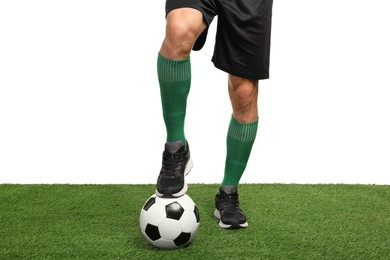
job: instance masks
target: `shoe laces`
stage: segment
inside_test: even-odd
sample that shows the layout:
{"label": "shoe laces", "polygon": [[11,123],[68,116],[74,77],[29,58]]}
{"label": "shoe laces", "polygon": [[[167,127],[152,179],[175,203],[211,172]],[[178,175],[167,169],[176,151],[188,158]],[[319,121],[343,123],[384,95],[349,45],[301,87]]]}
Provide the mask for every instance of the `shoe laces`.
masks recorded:
{"label": "shoe laces", "polygon": [[228,209],[239,209],[239,205],[238,194],[224,194],[223,197],[224,202],[224,206]]}
{"label": "shoe laces", "polygon": [[162,167],[161,171],[164,175],[169,176],[176,176],[180,174],[180,167],[185,158],[184,153],[176,153],[174,154],[164,151],[163,156]]}

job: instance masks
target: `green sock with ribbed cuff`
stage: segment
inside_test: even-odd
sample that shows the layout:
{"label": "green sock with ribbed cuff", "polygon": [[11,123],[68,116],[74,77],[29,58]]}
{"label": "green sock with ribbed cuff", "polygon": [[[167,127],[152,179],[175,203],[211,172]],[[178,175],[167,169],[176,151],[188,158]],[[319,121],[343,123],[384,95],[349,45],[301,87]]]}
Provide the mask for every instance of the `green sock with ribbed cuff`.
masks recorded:
{"label": "green sock with ribbed cuff", "polygon": [[238,121],[232,116],[229,126],[226,143],[227,145],[227,153],[226,157],[225,166],[224,178],[222,184],[224,186],[238,186],[239,182],[247,164],[254,142],[256,137],[258,125],[258,120],[250,123],[243,123]]}
{"label": "green sock with ribbed cuff", "polygon": [[167,137],[166,141],[170,142],[182,140],[186,146],[186,140],[184,130],[184,125],[186,112],[187,98],[190,90],[191,80],[191,65],[189,57],[181,60],[173,60],[164,57],[159,53],[157,61],[157,67],[161,98],[164,122],[166,127]]}

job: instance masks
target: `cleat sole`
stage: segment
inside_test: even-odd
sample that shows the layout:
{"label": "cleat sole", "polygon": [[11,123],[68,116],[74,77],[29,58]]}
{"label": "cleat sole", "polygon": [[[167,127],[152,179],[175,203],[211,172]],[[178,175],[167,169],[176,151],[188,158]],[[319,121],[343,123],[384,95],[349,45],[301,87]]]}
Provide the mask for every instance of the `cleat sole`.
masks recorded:
{"label": "cleat sole", "polygon": [[219,221],[219,225],[221,228],[228,229],[235,229],[244,228],[248,227],[248,222],[246,221],[245,223],[234,225],[230,224],[226,224],[222,222],[221,217],[220,211],[217,209],[215,209],[214,214],[215,217],[221,221]]}

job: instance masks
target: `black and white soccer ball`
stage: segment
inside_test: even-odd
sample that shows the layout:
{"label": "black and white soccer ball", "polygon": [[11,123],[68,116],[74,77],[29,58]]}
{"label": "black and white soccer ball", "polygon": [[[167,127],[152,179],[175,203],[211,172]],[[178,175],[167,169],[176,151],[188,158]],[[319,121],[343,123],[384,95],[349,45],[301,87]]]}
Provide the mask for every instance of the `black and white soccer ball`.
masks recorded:
{"label": "black and white soccer ball", "polygon": [[200,220],[198,208],[192,199],[186,194],[178,198],[161,198],[155,195],[150,196],[141,209],[140,218],[140,228],[142,233],[146,240],[156,247],[166,249],[175,249],[189,244],[194,238],[198,230]]}

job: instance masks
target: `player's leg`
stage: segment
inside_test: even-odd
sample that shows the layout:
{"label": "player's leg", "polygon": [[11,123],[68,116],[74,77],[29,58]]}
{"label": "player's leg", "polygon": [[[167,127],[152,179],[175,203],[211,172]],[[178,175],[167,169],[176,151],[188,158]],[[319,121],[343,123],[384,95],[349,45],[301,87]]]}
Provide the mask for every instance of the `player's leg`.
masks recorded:
{"label": "player's leg", "polygon": [[237,188],[241,177],[245,169],[256,137],[258,122],[258,107],[257,103],[258,93],[258,81],[244,78],[232,75],[229,75],[229,85],[228,83],[229,94],[233,110],[233,114],[229,125],[226,144],[227,144],[227,152],[225,166],[224,178],[221,185],[219,194],[216,197],[216,209],[215,213],[217,217],[221,219],[220,226],[224,228],[237,228],[249,226],[245,215],[239,206],[238,195]]}
{"label": "player's leg", "polygon": [[246,216],[239,207],[237,188],[238,184],[247,164],[256,135],[258,122],[257,100],[258,90],[258,80],[269,78],[270,44],[272,9],[273,0],[262,0],[250,1],[244,0],[242,1],[228,1],[228,5],[221,5],[221,10],[218,10],[218,23],[215,47],[212,61],[217,68],[229,73],[229,92],[233,110],[233,114],[229,126],[227,137],[227,151],[224,178],[219,192],[216,196],[216,207],[215,214],[220,220],[220,226],[224,228],[238,228],[247,226]]}
{"label": "player's leg", "polygon": [[258,96],[258,81],[229,75],[229,95],[233,110],[233,114],[229,125],[227,139],[227,152],[224,178],[221,186],[232,186],[237,187],[241,177],[246,167],[251,151],[254,142],[256,137],[258,122],[258,106],[257,102]]}
{"label": "player's leg", "polygon": [[158,58],[157,66],[164,122],[166,127],[167,136],[163,158],[163,163],[161,171],[157,181],[156,192],[157,196],[176,197],[184,195],[187,190],[187,186],[184,181],[184,176],[190,171],[192,166],[189,149],[184,131],[184,126],[187,102],[187,98],[190,90],[191,80],[191,65],[189,56],[193,45],[198,37],[207,26],[204,22],[202,13],[194,8],[179,8],[169,12],[166,18],[166,34],[159,53]]}
{"label": "player's leg", "polygon": [[161,96],[163,115],[167,133],[167,142],[181,141],[185,143],[184,124],[186,111],[187,99],[190,90],[191,80],[191,64],[189,56],[193,45],[196,39],[205,28],[203,21],[203,17],[201,12],[192,8],[179,8],[168,13],[166,20],[166,34],[159,53],[157,65]]}
{"label": "player's leg", "polygon": [[222,187],[227,186],[237,187],[247,164],[256,136],[258,124],[258,106],[257,102],[258,98],[258,80],[248,79],[232,75],[229,75],[229,95],[233,110],[233,114],[229,125],[227,137],[227,154],[226,158],[224,178],[222,182]]}

